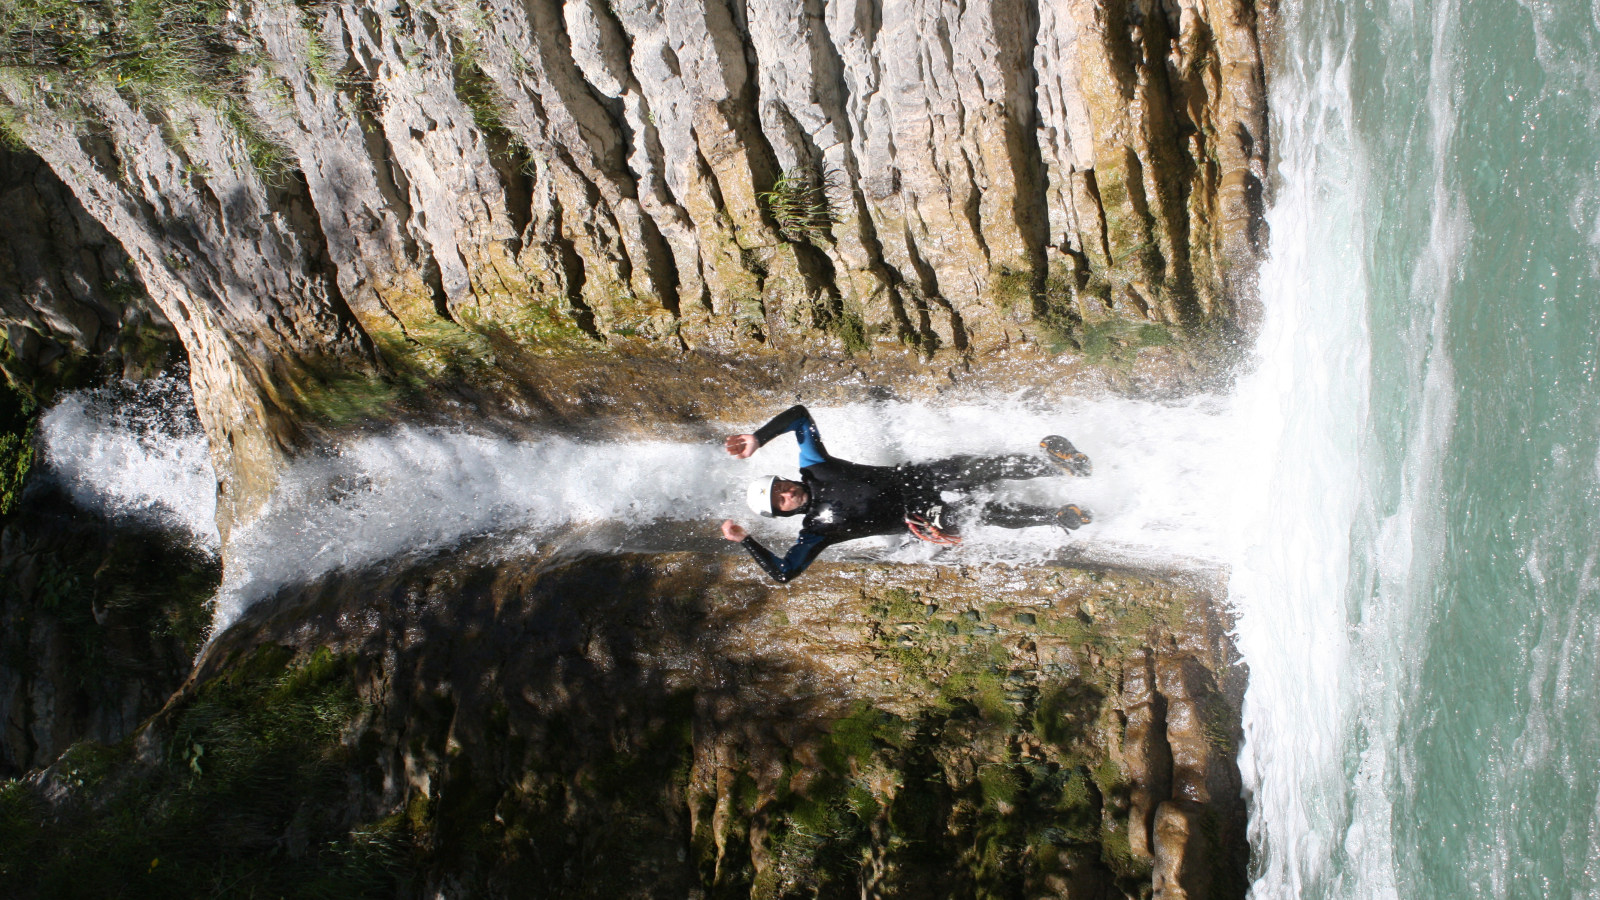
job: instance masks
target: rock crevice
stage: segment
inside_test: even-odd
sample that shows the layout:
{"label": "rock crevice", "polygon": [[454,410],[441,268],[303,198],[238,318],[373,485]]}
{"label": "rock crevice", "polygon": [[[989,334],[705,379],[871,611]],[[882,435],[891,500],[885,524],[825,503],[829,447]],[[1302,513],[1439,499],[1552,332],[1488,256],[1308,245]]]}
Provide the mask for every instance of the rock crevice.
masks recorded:
{"label": "rock crevice", "polygon": [[[1106,316],[1177,329],[1239,324],[1262,239],[1261,207],[1268,149],[1256,4],[1142,0],[739,2],[717,0],[364,1],[332,5],[242,4],[217,37],[241,74],[223,106],[153,91],[135,97],[91,76],[11,64],[0,81],[9,126],[127,251],[128,265],[189,350],[202,415],[229,479],[224,520],[247,516],[270,487],[272,469],[306,442],[301,428],[336,372],[355,379],[406,372],[447,379],[464,361],[493,362],[489,339],[532,353],[953,354],[982,357],[1019,348],[1059,348]],[[17,311],[7,320],[37,335],[45,326]]]}

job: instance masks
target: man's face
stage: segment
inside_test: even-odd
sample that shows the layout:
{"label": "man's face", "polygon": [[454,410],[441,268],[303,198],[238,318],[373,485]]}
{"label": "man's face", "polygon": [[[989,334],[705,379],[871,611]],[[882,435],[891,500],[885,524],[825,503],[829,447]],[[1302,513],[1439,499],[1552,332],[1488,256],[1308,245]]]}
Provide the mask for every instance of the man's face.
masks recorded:
{"label": "man's face", "polygon": [[783,512],[791,512],[799,509],[804,506],[808,498],[807,491],[801,483],[779,479],[775,484],[773,490],[776,508]]}

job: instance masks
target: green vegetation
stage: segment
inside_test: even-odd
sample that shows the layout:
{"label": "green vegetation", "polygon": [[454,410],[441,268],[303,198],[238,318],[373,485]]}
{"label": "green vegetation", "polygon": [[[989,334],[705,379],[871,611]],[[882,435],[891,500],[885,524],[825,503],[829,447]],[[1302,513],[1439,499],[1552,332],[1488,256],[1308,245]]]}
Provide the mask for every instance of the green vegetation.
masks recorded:
{"label": "green vegetation", "polygon": [[0,104],[0,147],[14,151],[23,151],[27,147],[23,133],[24,127],[15,109],[7,105]]}
{"label": "green vegetation", "polygon": [[1034,314],[1053,353],[1075,350],[1089,363],[1099,366],[1129,366],[1142,348],[1169,346],[1177,342],[1177,337],[1170,328],[1162,324],[1133,321],[1114,315],[1106,315],[1086,321],[1072,308],[1070,296],[1064,287],[1051,281]]}
{"label": "green vegetation", "polygon": [[774,183],[770,190],[758,193],[757,197],[777,224],[785,239],[793,242],[832,243],[832,227],[840,221],[832,205],[829,194],[840,189],[841,179],[838,173],[803,168],[786,170]]}
{"label": "green vegetation", "polygon": [[861,315],[851,304],[834,297],[818,293],[810,303],[810,326],[821,330],[839,339],[849,354],[866,353],[870,349],[866,326]]}
{"label": "green vegetation", "polygon": [[1103,747],[1105,730],[1116,727],[1110,698],[1116,690],[1114,665],[1069,678],[1037,677],[1033,664],[1015,662],[1012,648],[1028,644],[1020,635],[1067,636],[1085,650],[1111,655],[1148,643],[1151,630],[1172,617],[1170,598],[1159,595],[1115,601],[1090,580],[1086,592],[1103,607],[1090,620],[1039,606],[1026,612],[1001,604],[947,608],[919,592],[894,587],[864,601],[876,653],[902,680],[902,689],[931,700],[910,718],[858,702],[814,742],[815,765],[799,752],[791,756],[774,792],[743,805],[765,814],[768,864],[749,888],[751,897],[854,896],[875,876],[884,895],[956,895],[995,898],[1023,895],[1046,874],[1094,864],[1107,884],[1134,891],[1149,878],[1148,865],[1131,855],[1126,832],[1128,780]]}
{"label": "green vegetation", "polygon": [[32,397],[0,380],[0,518],[14,510],[19,500],[34,458],[34,428],[37,416],[37,406]]}
{"label": "green vegetation", "polygon": [[[474,36],[458,31],[455,35],[456,52],[454,58],[455,72],[454,85],[457,96],[471,111],[474,123],[485,136],[491,155],[496,161],[517,169],[525,169],[532,165],[531,151],[524,141],[507,124],[505,118],[508,102],[501,90],[481,67],[479,47]],[[480,29],[485,33],[493,33],[486,23]]]}
{"label": "green vegetation", "polygon": [[1086,325],[1074,338],[1084,357],[1089,361],[1098,365],[1110,363],[1129,363],[1139,349],[1147,347],[1168,346],[1175,341],[1170,329],[1158,324],[1140,324],[1117,318],[1108,317]]}
{"label": "green vegetation", "polygon": [[[1102,820],[1104,797],[1098,780],[1084,766],[1051,766],[1007,752],[1008,734],[995,732],[967,707],[944,712],[928,710],[911,720],[859,703],[820,740],[821,769],[807,768],[791,756],[774,794],[741,805],[765,814],[767,865],[749,886],[749,897],[856,897],[875,871],[889,877],[878,885],[886,896],[968,896],[995,898],[1019,896],[1030,880],[1054,869],[1057,851],[1122,862],[1127,853],[1125,836]],[[708,885],[726,896],[741,895],[738,884]]]}
{"label": "green vegetation", "polygon": [[[73,0],[0,0],[0,71],[41,77],[59,109],[75,109],[74,85],[92,81],[107,84],[147,108],[168,106],[177,99],[186,99],[214,109],[237,134],[254,169],[267,184],[279,184],[296,167],[287,148],[264,127],[242,98],[245,72],[259,62],[255,56],[240,51],[248,38],[227,20],[232,4],[224,0],[134,0],[111,3],[84,3]],[[0,128],[10,141],[22,143],[23,129],[16,110],[7,107]],[[183,144],[186,128],[178,118],[169,118],[170,138]],[[70,115],[87,117],[81,109]],[[194,173],[204,177],[203,167]]]}
{"label": "green vegetation", "polygon": [[1090,756],[1089,744],[1106,699],[1105,691],[1095,685],[1081,682],[1054,682],[1044,686],[1033,714],[1033,729],[1041,739],[1080,759]]}
{"label": "green vegetation", "polygon": [[1034,318],[1039,325],[1050,352],[1058,354],[1076,346],[1072,336],[1082,328],[1083,322],[1075,302],[1078,293],[1076,272],[1072,270],[1054,270],[1046,278],[1043,294],[1034,299]]}
{"label": "green vegetation", "polygon": [[[107,645],[112,637],[101,622],[132,629],[135,633],[173,642],[171,656],[184,662],[194,657],[209,632],[212,617],[209,602],[220,580],[220,564],[214,556],[183,543],[180,538],[152,530],[124,528],[108,537],[104,529],[90,526],[54,536],[49,549],[36,549],[27,567],[0,569],[0,584],[20,595],[27,588],[16,581],[32,571],[32,591],[36,608],[24,623],[30,627],[46,616],[55,620],[70,648],[66,663],[83,678],[99,677],[121,668],[140,672],[147,664]],[[18,531],[18,540],[24,540],[28,531]],[[7,640],[25,640],[25,632]]]}
{"label": "green vegetation", "polygon": [[64,898],[279,897],[349,897],[394,894],[411,844],[408,825],[399,815],[351,827],[325,800],[348,791],[346,774],[355,754],[340,738],[364,707],[351,686],[349,661],[321,651],[297,660],[284,648],[267,645],[235,667],[231,674],[201,687],[180,709],[152,728],[169,728],[158,763],[138,760],[133,739],[115,747],[80,745],[57,768],[72,797],[61,804],[48,804],[35,786],[15,781],[0,785],[0,878],[12,896]]}
{"label": "green vegetation", "polygon": [[1034,296],[1034,276],[1030,273],[1002,266],[992,272],[990,290],[1003,312],[1009,312],[1017,308],[1027,309],[1032,303]]}
{"label": "green vegetation", "polygon": [[330,368],[325,371],[314,371],[294,385],[296,402],[309,421],[326,426],[340,426],[363,420],[379,419],[393,414],[399,401],[405,396],[417,393],[424,382],[414,375],[389,378],[366,372]]}
{"label": "green vegetation", "polygon": [[0,20],[8,24],[0,35],[0,67],[47,74],[94,78],[137,93],[208,97],[236,81],[236,45],[230,40],[225,17],[230,5],[226,0],[133,0],[121,3],[81,3],[70,0],[0,0]]}

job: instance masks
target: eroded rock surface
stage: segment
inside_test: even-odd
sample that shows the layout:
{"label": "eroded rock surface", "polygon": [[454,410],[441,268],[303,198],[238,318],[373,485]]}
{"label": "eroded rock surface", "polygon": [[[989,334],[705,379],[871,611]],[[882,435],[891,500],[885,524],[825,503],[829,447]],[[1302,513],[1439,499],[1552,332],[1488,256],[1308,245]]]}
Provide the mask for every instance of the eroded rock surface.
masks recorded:
{"label": "eroded rock surface", "polygon": [[[817,563],[803,586],[774,587],[737,556],[684,553],[648,556],[510,559],[485,544],[443,558],[330,578],[257,607],[209,648],[188,685],[128,749],[158,782],[169,769],[183,797],[229,781],[244,723],[274,714],[238,709],[244,695],[292,706],[291,686],[326,683],[321,705],[349,716],[317,726],[334,736],[319,758],[338,765],[301,793],[268,801],[251,846],[324,867],[357,852],[350,835],[384,834],[411,895],[797,897],[1243,897],[1245,812],[1232,759],[1244,677],[1206,590],[1136,575],[1049,567],[983,570]],[[33,783],[46,789],[86,764],[68,761]],[[53,802],[71,809],[70,789]]]}
{"label": "eroded rock surface", "polygon": [[1103,342],[1106,317],[1158,329],[1237,324],[1261,241],[1261,203],[1268,149],[1257,9],[1253,2],[847,0],[832,3],[704,0],[364,1],[335,4],[240,3],[216,28],[209,66],[242,72],[226,104],[197,102],[15,63],[0,82],[9,124],[125,250],[140,281],[182,338],[223,479],[223,526],[262,502],[282,461],[306,443],[306,419],[359,405],[371,380],[454,379],[462,362],[495,368],[505,347],[536,354],[950,354],[975,358]]}
{"label": "eroded rock surface", "polygon": [[7,352],[0,355],[0,364],[8,380],[48,399],[48,388],[63,384],[76,386],[105,369],[136,379],[167,367],[178,340],[168,321],[145,295],[136,272],[120,245],[77,201],[71,192],[38,156],[0,143],[0,300],[0,320]]}

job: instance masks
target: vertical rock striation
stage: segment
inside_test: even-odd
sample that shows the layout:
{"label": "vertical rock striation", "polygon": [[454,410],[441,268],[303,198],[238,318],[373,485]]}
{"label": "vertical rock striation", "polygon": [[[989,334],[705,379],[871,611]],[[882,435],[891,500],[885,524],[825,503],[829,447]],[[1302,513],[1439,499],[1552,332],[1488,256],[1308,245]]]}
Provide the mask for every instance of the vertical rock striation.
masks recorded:
{"label": "vertical rock striation", "polygon": [[149,302],[122,247],[83,208],[44,162],[32,153],[0,145],[0,265],[0,326],[8,352],[0,362],[11,382],[34,389],[61,382],[72,382],[75,369],[91,358],[112,361],[126,375],[137,376],[165,362],[168,346],[177,342],[169,323]]}
{"label": "vertical rock striation", "polygon": [[1181,329],[1236,322],[1260,246],[1267,141],[1257,6],[1249,0],[989,0],[961,4],[939,0],[567,0],[363,0],[336,4],[238,3],[209,46],[239,76],[205,102],[30,63],[13,53],[0,61],[8,124],[113,237],[189,352],[200,409],[223,465],[225,518],[246,513],[266,494],[275,464],[305,440],[299,429],[320,393],[399,370],[446,378],[461,359],[493,363],[496,344],[526,353],[955,354],[973,358],[1010,348],[1060,348],[1105,316]]}

